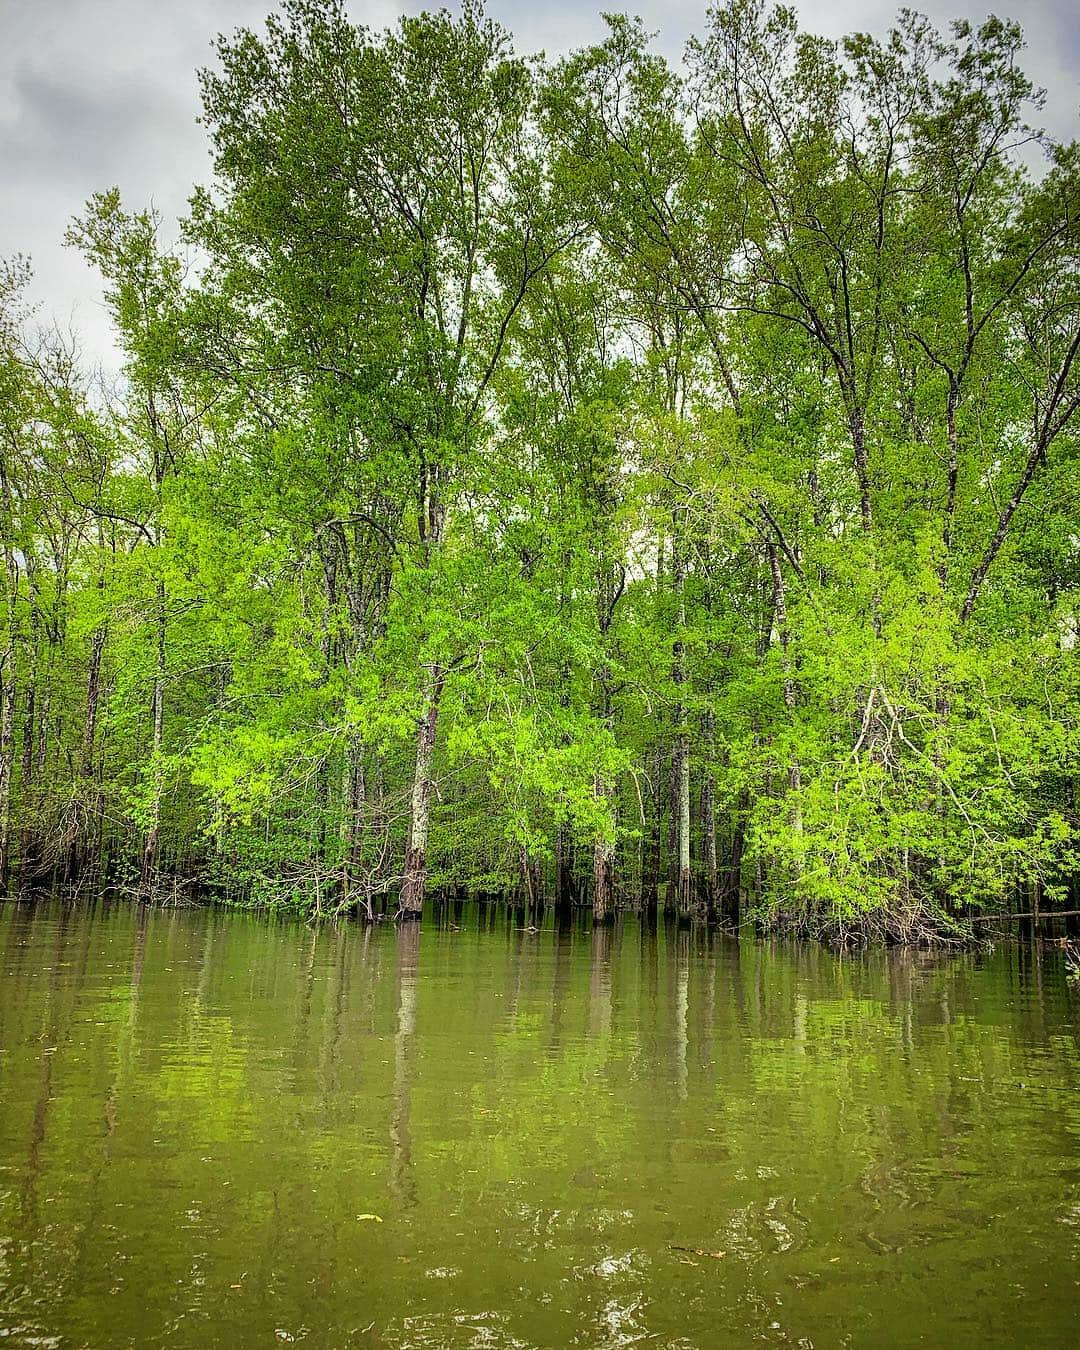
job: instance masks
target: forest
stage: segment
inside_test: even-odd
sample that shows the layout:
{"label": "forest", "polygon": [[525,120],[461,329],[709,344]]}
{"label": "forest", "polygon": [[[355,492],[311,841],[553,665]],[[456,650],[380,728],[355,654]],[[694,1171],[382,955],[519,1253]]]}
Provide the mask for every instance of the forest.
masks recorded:
{"label": "forest", "polygon": [[904,942],[963,938],[980,913],[1078,908],[1080,148],[1039,131],[1041,93],[1023,72],[1023,32],[1004,18],[939,28],[902,9],[891,32],[832,41],[801,29],[791,9],[735,0],[709,11],[680,64],[663,59],[642,23],[613,15],[602,42],[554,60],[524,57],[478,6],[404,18],[384,32],[355,25],[337,0],[287,0],[262,29],[221,37],[200,83],[214,172],[177,226],[104,185],[66,233],[96,268],[125,359],[121,379],[102,379],[70,334],[38,322],[29,261],[9,258],[0,277],[0,887],[111,887],[130,896],[417,919],[426,898],[474,896],[588,909],[598,925],[625,909],[832,939]]}

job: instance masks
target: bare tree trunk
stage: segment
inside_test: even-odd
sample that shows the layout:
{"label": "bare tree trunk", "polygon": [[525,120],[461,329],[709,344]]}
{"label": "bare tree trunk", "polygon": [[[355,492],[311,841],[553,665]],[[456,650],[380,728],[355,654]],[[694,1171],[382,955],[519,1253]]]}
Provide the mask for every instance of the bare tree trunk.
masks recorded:
{"label": "bare tree trunk", "polygon": [[555,836],[555,906],[558,911],[564,911],[569,908],[572,902],[566,833],[564,824],[560,821],[556,827]]}
{"label": "bare tree trunk", "polygon": [[962,625],[969,620],[988,572],[1008,535],[1012,519],[1054,439],[1067,425],[1080,404],[1080,394],[1070,390],[1069,377],[1074,364],[1080,357],[1080,326],[1077,326],[1057,371],[1049,382],[1043,398],[1038,401],[1034,441],[1020,477],[1009,499],[1000,512],[993,536],[973,573],[959,617]]}
{"label": "bare tree trunk", "polygon": [[662,758],[658,749],[653,755],[649,809],[650,816],[643,851],[640,902],[642,910],[646,913],[653,913],[657,906],[661,850],[661,839],[662,817],[660,779],[662,771]]}
{"label": "bare tree trunk", "polygon": [[852,390],[848,396],[851,402],[849,420],[856,474],[859,489],[861,525],[864,533],[870,534],[872,526],[871,493],[865,437],[864,411]]}
{"label": "bare tree trunk", "polygon": [[422,912],[426,881],[427,847],[432,787],[432,771],[439,707],[445,676],[438,666],[432,666],[426,683],[424,709],[417,732],[415,764],[410,807],[410,821],[403,882],[400,896],[398,917],[408,920],[419,920]]}
{"label": "bare tree trunk", "polygon": [[519,847],[519,901],[530,911],[535,911],[542,907],[543,899],[542,873],[538,860],[531,856],[524,846]]}
{"label": "bare tree trunk", "polygon": [[666,838],[667,854],[666,881],[663,911],[665,915],[674,914],[677,910],[678,876],[678,821],[679,817],[678,798],[679,766],[677,737],[672,748],[668,768],[666,787],[667,834]]}
{"label": "bare tree trunk", "polygon": [[344,811],[341,826],[342,862],[342,900],[351,904],[357,891],[366,891],[368,897],[366,906],[368,919],[374,918],[370,903],[370,887],[365,885],[364,868],[364,847],[367,816],[367,778],[363,757],[363,747],[360,738],[350,734],[346,739],[343,784]]}
{"label": "bare tree trunk", "polygon": [[[85,826],[80,835],[72,839],[66,864],[69,876],[79,874],[88,856],[98,847],[102,812],[101,792],[96,781],[96,744],[100,697],[101,669],[107,629],[105,624],[100,624],[92,634],[88,662],[86,688],[86,707],[79,772],[83,810],[85,815]],[[99,578],[99,589],[103,587],[103,579]]]}
{"label": "bare tree trunk", "polygon": [[10,642],[7,649],[0,657],[0,891],[6,891],[10,873],[10,837],[11,833],[10,802],[12,771],[14,755],[15,681],[15,657],[14,644]]}
{"label": "bare tree trunk", "polygon": [[99,830],[101,811],[100,795],[95,780],[95,759],[96,733],[100,695],[100,675],[103,649],[106,635],[104,625],[94,631],[91,641],[87,672],[87,693],[82,745],[79,766],[78,805],[82,822],[70,839],[65,862],[66,873],[69,879],[77,877],[94,849]]}
{"label": "bare tree trunk", "polygon": [[[797,698],[795,682],[791,673],[790,644],[790,631],[788,627],[784,583],[778,552],[770,539],[767,546],[774,587],[774,604],[775,620],[778,627],[784,677],[783,682],[783,695],[785,706],[789,711],[795,709]],[[801,770],[798,758],[794,758],[789,770],[789,781],[792,791],[797,794],[801,788]],[[792,826],[796,833],[802,833],[801,809],[797,797],[793,807]]]}
{"label": "bare tree trunk", "polygon": [[783,692],[785,706],[791,708],[796,705],[795,688],[792,678],[789,652],[790,640],[790,631],[788,625],[784,582],[777,549],[770,539],[767,543],[767,548],[774,588],[774,621],[779,631],[782,665],[784,673]]}
{"label": "bare tree trunk", "polygon": [[948,582],[950,558],[957,499],[959,464],[959,440],[957,422],[957,405],[960,397],[954,380],[950,377],[950,386],[946,401],[946,417],[948,454],[947,477],[947,493],[942,531],[943,557],[940,573],[942,585],[946,586]]}
{"label": "bare tree trunk", "polygon": [[15,750],[14,736],[17,672],[18,632],[17,604],[20,566],[13,543],[14,531],[14,506],[12,490],[4,465],[4,457],[0,454],[0,502],[4,509],[0,529],[3,545],[7,632],[7,646],[0,654],[0,891],[6,891],[11,868],[11,792]]}
{"label": "bare tree trunk", "polygon": [[[608,837],[598,837],[594,845],[593,894],[593,921],[598,925],[612,922],[614,918],[614,877],[615,855],[614,843]],[[598,799],[611,799],[613,795],[609,786],[598,777],[595,782],[595,793]]]}
{"label": "bare tree trunk", "polygon": [[162,789],[162,767],[160,763],[163,743],[164,697],[166,637],[165,585],[163,581],[158,581],[156,591],[157,613],[155,655],[155,671],[151,705],[152,734],[151,753],[151,770],[154,776],[150,815],[143,850],[141,877],[142,890],[149,892],[153,887],[158,867],[160,843],[160,824]]}
{"label": "bare tree trunk", "polygon": [[970,618],[989,570],[1007,537],[1012,519],[1043,458],[1045,448],[1040,441],[1029,455],[1023,472],[1006,504],[1001,511],[993,535],[973,573],[959,616],[961,624],[965,624]]}
{"label": "bare tree trunk", "polygon": [[675,754],[675,799],[674,806],[676,845],[675,874],[675,903],[680,918],[689,918],[692,908],[690,777],[689,740],[686,724],[687,713],[683,691],[687,678],[685,643],[686,608],[685,603],[685,575],[679,517],[685,513],[677,511],[673,519],[672,548],[673,589],[678,601],[677,628],[673,645],[673,681],[678,692],[675,712],[677,731]]}
{"label": "bare tree trunk", "polygon": [[678,815],[677,907],[681,918],[688,918],[692,912],[691,837],[690,767],[688,735],[683,730],[678,739],[678,772],[677,781]]}
{"label": "bare tree trunk", "polygon": [[[594,843],[593,874],[593,914],[596,925],[612,922],[614,918],[615,824],[617,809],[614,784],[597,773],[594,779],[594,794],[597,800],[608,804],[611,812],[611,830],[609,836],[598,835]],[[598,629],[606,648],[615,608],[623,592],[626,580],[626,569],[623,565],[617,577],[614,568],[605,568],[598,578]],[[610,666],[606,658],[597,673],[600,719],[609,732],[614,729],[614,713]]]}
{"label": "bare tree trunk", "polygon": [[723,912],[725,920],[737,926],[740,920],[741,885],[745,832],[746,796],[744,792],[740,797],[736,815],[728,864],[723,903]]}
{"label": "bare tree trunk", "polygon": [[36,725],[40,710],[38,696],[38,676],[40,665],[40,618],[36,583],[28,554],[27,561],[27,574],[30,596],[28,664],[22,738],[20,786],[20,798],[22,821],[20,857],[20,875],[24,879],[36,871],[38,853],[40,812],[39,805],[34,798]]}
{"label": "bare tree trunk", "polygon": [[706,713],[706,751],[710,760],[705,772],[702,786],[701,803],[704,864],[704,902],[705,918],[713,919],[717,903],[718,881],[715,792],[715,778],[711,762],[714,751],[714,715],[711,709]]}

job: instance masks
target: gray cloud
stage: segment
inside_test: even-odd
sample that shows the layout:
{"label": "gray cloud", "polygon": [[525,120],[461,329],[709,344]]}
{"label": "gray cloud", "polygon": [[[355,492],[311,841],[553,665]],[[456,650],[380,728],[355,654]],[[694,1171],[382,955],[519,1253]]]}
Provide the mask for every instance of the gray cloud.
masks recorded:
{"label": "gray cloud", "polygon": [[[0,0],[0,254],[30,253],[36,269],[34,292],[43,316],[77,328],[88,355],[114,370],[117,359],[96,276],[62,240],[67,225],[91,193],[116,183],[132,206],[153,202],[169,222],[182,213],[193,183],[207,178],[209,170],[204,131],[198,126],[197,68],[212,59],[211,42],[216,32],[260,24],[273,0]],[[917,5],[943,26],[953,17],[982,18],[991,7],[1021,20],[1029,43],[1027,70],[1049,92],[1043,122],[1056,136],[1076,136],[1080,86],[1080,29],[1073,0],[926,0]],[[587,5],[575,0],[528,6],[508,0],[489,0],[489,12],[513,31],[519,53],[543,49],[551,56],[600,37],[605,29],[599,11],[619,3]],[[858,29],[885,31],[898,7],[887,0],[804,0],[798,6],[804,25],[834,37]],[[644,0],[635,6],[667,56],[678,59],[688,36],[703,27],[704,4],[681,0]],[[391,21],[402,6],[387,0],[353,0],[353,17],[376,27]]]}
{"label": "gray cloud", "polygon": [[36,181],[47,183],[76,180],[92,167],[107,177],[125,174],[127,167],[157,149],[158,157],[166,149],[175,125],[152,88],[132,85],[89,90],[32,70],[18,72],[12,85],[18,112],[0,131],[0,161],[24,184]]}

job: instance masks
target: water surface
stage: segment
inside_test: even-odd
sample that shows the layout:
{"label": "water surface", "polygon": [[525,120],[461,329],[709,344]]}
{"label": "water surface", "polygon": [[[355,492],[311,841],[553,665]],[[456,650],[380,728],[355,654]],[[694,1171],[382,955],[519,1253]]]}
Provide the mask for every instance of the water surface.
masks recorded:
{"label": "water surface", "polygon": [[825,950],[719,939],[636,924],[594,933],[582,922],[532,933],[513,913],[479,906],[428,918],[421,931],[277,922],[234,913],[8,902],[0,906],[0,1345],[59,1347],[381,1347],[1057,1346],[1080,1342],[1080,996],[1067,986],[1059,953],[1014,946],[944,958],[885,953],[841,958]]}

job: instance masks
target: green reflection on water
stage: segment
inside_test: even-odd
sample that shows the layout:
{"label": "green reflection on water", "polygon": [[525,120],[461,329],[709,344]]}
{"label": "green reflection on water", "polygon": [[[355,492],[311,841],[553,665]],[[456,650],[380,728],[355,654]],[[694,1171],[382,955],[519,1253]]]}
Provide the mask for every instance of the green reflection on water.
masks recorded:
{"label": "green reflection on water", "polygon": [[318,930],[232,913],[6,903],[0,914],[0,1344],[59,1346],[403,1346],[1074,1345],[1080,1304],[1080,1071],[1077,994],[1066,986],[1059,955],[1018,948],[941,958],[887,952],[842,959],[821,949],[745,944],[624,921],[615,932],[575,925],[529,933],[518,916],[482,907],[429,917],[422,930],[342,926]]}

